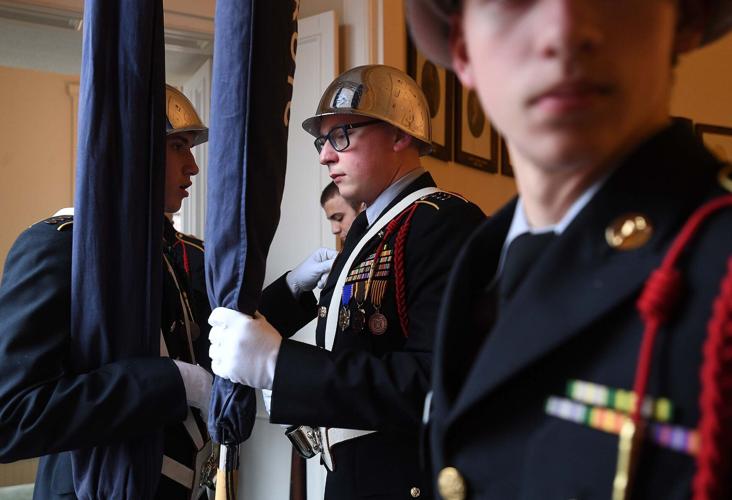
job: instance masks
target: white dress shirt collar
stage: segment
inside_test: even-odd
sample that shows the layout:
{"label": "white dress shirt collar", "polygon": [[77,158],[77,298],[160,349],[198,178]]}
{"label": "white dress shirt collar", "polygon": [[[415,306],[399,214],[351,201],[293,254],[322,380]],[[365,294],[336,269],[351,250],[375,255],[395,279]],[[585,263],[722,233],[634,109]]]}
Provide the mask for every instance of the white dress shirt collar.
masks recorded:
{"label": "white dress shirt collar", "polygon": [[371,205],[366,208],[366,215],[368,222],[370,227],[373,223],[390,204],[405,188],[419,177],[426,172],[423,167],[417,167],[400,178],[387,187],[376,199]]}
{"label": "white dress shirt collar", "polygon": [[529,232],[535,234],[540,234],[549,232],[553,232],[560,236],[563,232],[589,202],[604,184],[611,174],[610,172],[599,179],[585,190],[573,203],[558,223],[542,227],[531,227],[526,216],[521,197],[518,198],[510,227],[503,245],[496,276],[500,275],[508,248],[512,241],[522,234]]}

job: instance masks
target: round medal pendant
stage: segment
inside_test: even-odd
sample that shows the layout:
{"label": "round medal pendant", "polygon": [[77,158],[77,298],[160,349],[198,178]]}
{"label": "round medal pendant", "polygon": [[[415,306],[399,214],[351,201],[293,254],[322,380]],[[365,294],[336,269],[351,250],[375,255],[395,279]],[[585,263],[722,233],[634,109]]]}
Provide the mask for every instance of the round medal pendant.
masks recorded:
{"label": "round medal pendant", "polygon": [[351,320],[351,326],[355,333],[361,332],[364,328],[366,321],[365,313],[362,309],[358,309],[354,311]]}
{"label": "round medal pendant", "polygon": [[350,323],[350,310],[345,306],[343,306],[339,313],[338,325],[342,331],[345,331],[348,327]]}
{"label": "round medal pendant", "polygon": [[379,312],[375,312],[369,319],[368,326],[369,324],[369,329],[373,335],[380,335],[384,334],[387,328],[388,324],[387,318]]}

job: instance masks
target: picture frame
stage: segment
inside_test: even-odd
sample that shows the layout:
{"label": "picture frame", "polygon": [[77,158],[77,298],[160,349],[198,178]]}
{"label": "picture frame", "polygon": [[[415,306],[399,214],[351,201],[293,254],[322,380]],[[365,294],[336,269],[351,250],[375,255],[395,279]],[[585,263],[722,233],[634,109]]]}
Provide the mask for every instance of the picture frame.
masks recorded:
{"label": "picture frame", "polygon": [[432,123],[432,136],[433,150],[430,155],[444,161],[451,161],[453,154],[453,97],[455,80],[455,75],[446,69],[431,62],[418,50],[407,33],[407,73],[413,78],[423,91],[427,99],[430,111],[430,116]]}
{"label": "picture frame", "polygon": [[514,173],[510,158],[507,147],[507,144],[504,137],[502,135],[500,138],[500,173],[505,176],[513,178],[514,177]]}
{"label": "picture frame", "polygon": [[456,81],[455,88],[455,100],[454,104],[455,116],[455,161],[459,163],[491,173],[498,173],[498,135],[490,122],[483,112],[481,105],[474,91],[467,91]]}
{"label": "picture frame", "polygon": [[708,124],[696,123],[695,130],[697,136],[711,152],[723,162],[732,164],[732,127],[727,127]]}

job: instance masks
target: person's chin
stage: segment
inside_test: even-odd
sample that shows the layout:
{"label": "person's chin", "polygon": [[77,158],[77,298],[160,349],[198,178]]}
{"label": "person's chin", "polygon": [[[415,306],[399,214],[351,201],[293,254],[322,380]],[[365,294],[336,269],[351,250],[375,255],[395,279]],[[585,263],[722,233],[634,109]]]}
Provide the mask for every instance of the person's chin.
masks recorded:
{"label": "person's chin", "polygon": [[177,203],[169,203],[171,204],[166,203],[164,213],[173,214],[179,211],[182,205],[182,200]]}
{"label": "person's chin", "polygon": [[338,186],[340,195],[346,200],[354,199],[353,198],[356,193],[354,189],[349,185],[344,183]]}
{"label": "person's chin", "polygon": [[548,171],[573,170],[588,168],[594,168],[606,163],[608,156],[606,148],[586,142],[571,140],[558,140],[541,145],[544,147],[535,147],[529,156],[534,158],[533,163]]}

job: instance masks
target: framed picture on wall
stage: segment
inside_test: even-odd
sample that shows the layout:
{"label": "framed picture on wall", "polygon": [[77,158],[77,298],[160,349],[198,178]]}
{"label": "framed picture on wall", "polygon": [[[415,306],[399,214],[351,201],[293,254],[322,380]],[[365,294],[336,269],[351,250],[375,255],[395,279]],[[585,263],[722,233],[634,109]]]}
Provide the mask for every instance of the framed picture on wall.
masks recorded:
{"label": "framed picture on wall", "polygon": [[430,155],[444,161],[452,161],[453,137],[453,89],[455,78],[454,74],[428,60],[418,50],[407,34],[407,72],[423,90],[428,102],[432,124],[433,151]]}
{"label": "framed picture on wall", "polygon": [[706,124],[696,124],[695,131],[700,140],[702,140],[706,147],[722,161],[728,163],[732,163],[732,128]]}
{"label": "framed picture on wall", "polygon": [[498,173],[498,136],[491,124],[483,112],[476,93],[472,90],[468,91],[456,82],[455,87],[455,161],[459,163],[489,172]]}
{"label": "framed picture on wall", "polygon": [[501,135],[500,140],[500,169],[502,175],[510,177],[514,177],[513,167],[512,166],[505,139]]}

